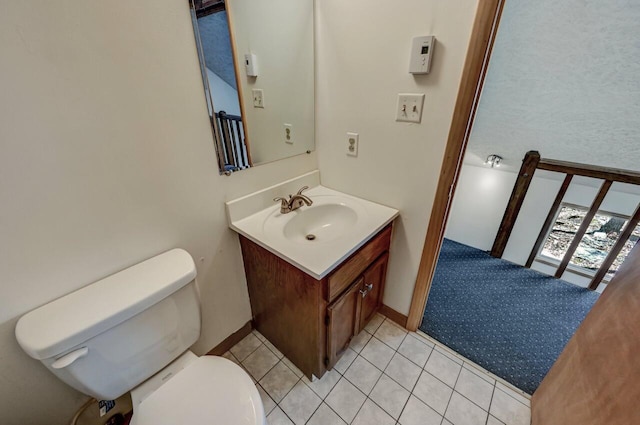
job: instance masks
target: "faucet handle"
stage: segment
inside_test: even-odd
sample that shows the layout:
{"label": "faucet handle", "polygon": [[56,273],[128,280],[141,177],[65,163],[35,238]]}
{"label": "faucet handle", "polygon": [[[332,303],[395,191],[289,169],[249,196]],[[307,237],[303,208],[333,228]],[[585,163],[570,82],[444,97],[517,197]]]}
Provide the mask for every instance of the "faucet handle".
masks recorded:
{"label": "faucet handle", "polygon": [[288,199],[284,197],[277,197],[272,200],[275,202],[281,202],[283,204],[288,202]]}
{"label": "faucet handle", "polygon": [[309,189],[309,187],[308,186],[304,186],[296,193],[299,195],[301,195],[303,191]]}

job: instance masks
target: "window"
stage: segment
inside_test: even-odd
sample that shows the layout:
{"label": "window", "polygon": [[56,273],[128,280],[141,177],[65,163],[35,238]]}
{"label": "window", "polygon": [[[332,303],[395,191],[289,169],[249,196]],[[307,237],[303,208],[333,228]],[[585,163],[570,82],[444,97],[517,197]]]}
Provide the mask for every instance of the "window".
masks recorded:
{"label": "window", "polygon": [[[629,217],[602,211],[598,211],[591,222],[585,235],[581,241],[569,263],[568,271],[580,271],[590,276],[594,275],[610,252],[628,221]],[[557,216],[554,224],[539,254],[542,260],[550,260],[555,263],[559,263],[563,258],[574,236],[587,213],[589,208],[563,203]],[[640,224],[635,229],[618,256],[608,271],[605,280],[610,280],[640,237]]]}

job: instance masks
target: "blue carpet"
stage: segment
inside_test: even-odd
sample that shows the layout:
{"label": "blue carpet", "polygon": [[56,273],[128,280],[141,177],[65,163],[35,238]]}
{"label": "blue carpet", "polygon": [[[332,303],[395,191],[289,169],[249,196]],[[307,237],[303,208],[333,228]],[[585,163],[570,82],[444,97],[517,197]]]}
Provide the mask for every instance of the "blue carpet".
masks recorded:
{"label": "blue carpet", "polygon": [[555,361],[570,338],[598,298],[599,294],[563,281],[491,256],[486,252],[446,239],[443,244],[420,330],[531,395],[534,392]]}

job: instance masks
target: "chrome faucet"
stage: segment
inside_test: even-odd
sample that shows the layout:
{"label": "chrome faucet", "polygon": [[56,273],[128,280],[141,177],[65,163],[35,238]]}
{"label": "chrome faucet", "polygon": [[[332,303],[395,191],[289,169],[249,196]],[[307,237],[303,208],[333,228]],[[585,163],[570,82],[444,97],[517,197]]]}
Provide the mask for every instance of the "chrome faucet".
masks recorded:
{"label": "chrome faucet", "polygon": [[281,214],[286,214],[290,212],[298,209],[304,205],[310,206],[313,202],[308,196],[301,194],[304,190],[308,189],[308,186],[303,186],[295,195],[291,195],[287,198],[282,197],[278,197],[273,200],[276,202],[280,202],[280,210]]}

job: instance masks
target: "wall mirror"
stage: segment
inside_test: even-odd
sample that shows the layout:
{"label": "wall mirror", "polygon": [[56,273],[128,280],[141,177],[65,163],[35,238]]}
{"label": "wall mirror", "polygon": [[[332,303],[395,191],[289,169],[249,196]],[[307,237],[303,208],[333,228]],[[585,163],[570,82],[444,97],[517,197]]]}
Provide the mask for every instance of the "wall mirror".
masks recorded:
{"label": "wall mirror", "polygon": [[220,172],[226,174],[292,156],[311,152],[315,149],[314,86],[314,0],[190,0],[193,24],[207,103]]}

